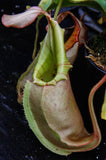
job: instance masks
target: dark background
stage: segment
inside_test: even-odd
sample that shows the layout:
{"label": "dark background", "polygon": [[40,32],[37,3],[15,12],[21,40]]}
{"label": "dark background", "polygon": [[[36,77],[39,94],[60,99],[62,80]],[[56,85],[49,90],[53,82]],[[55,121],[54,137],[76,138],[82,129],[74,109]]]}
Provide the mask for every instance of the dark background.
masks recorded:
{"label": "dark background", "polygon": [[[87,152],[73,153],[67,157],[57,155],[53,153],[48,150],[38,141],[36,137],[30,129],[24,115],[23,107],[17,103],[17,96],[16,87],[17,81],[20,76],[26,69],[32,60],[31,56],[32,56],[34,40],[36,31],[35,30],[35,23],[23,29],[6,28],[0,23],[0,160],[80,160],[106,160],[106,121],[102,120],[100,116],[101,110],[101,106],[103,102],[103,98],[105,86],[104,84],[96,93],[94,98],[94,102],[95,110],[100,128],[102,136],[102,140],[99,146],[95,149]],[[92,133],[92,126],[89,114],[88,107],[88,96],[91,89],[101,78],[104,74],[92,65],[89,62],[85,57],[84,50],[83,46],[79,49],[79,53],[72,70],[70,72],[70,77],[74,94],[77,102],[82,114],[85,123],[85,127]],[[0,18],[4,14],[14,14],[19,13],[25,10],[26,5],[37,5],[39,1],[33,0],[0,0]],[[45,29],[46,24],[46,20],[42,19],[39,26],[40,29],[39,42],[42,40],[46,32]],[[89,35],[90,37],[98,33],[90,28]],[[96,18],[98,15],[95,14]],[[39,49],[39,43],[38,46]]]}

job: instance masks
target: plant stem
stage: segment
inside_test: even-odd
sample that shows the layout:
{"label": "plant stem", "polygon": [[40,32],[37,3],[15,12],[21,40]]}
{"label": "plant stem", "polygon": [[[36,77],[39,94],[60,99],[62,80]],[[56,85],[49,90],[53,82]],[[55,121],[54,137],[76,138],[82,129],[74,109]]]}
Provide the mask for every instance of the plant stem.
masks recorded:
{"label": "plant stem", "polygon": [[55,21],[56,19],[58,14],[62,4],[63,0],[59,0],[59,2],[55,12],[54,19]]}
{"label": "plant stem", "polygon": [[39,17],[36,24],[36,35],[34,44],[34,48],[33,52],[32,59],[34,59],[36,54],[37,49],[37,45],[39,33],[39,22],[42,17],[43,16],[39,16]]}

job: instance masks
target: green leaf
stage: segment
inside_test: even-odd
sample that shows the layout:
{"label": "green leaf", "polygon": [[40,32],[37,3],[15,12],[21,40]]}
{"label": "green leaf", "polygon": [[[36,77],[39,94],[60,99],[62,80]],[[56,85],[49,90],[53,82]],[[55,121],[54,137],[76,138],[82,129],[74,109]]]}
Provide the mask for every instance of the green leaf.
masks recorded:
{"label": "green leaf", "polygon": [[39,4],[39,5],[43,10],[47,10],[51,5],[52,4],[52,0],[41,0]]}
{"label": "green leaf", "polygon": [[[61,7],[65,7],[78,6],[76,5],[81,6],[86,6],[90,7],[95,8],[103,12],[106,12],[106,1],[104,0],[63,0],[63,3]],[[45,10],[50,9],[56,9],[57,4],[58,6],[59,0],[49,0],[51,1],[47,0],[41,0],[39,4],[40,7]]]}
{"label": "green leaf", "polygon": [[106,13],[106,0],[93,0],[96,2],[103,8]]}
{"label": "green leaf", "polygon": [[105,89],[104,101],[102,106],[101,117],[102,119],[106,120],[106,91]]}

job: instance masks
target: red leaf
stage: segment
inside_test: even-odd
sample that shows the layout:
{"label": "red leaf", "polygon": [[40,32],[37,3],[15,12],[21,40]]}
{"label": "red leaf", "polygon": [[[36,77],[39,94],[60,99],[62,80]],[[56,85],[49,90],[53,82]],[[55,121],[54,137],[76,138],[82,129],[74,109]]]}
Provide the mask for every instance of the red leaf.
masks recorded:
{"label": "red leaf", "polygon": [[44,13],[44,11],[39,7],[35,7],[37,6],[33,7],[30,8],[24,12],[14,15],[3,15],[2,20],[3,25],[7,27],[8,27],[23,28],[29,25],[34,22],[34,21],[37,17],[39,15]]}

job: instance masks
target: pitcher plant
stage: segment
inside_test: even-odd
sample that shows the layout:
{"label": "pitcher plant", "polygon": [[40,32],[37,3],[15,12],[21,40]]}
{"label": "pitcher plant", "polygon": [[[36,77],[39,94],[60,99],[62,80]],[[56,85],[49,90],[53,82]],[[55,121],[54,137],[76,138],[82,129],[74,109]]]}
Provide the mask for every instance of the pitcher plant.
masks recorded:
{"label": "pitcher plant", "polygon": [[[93,133],[89,133],[85,127],[82,117],[73,93],[69,76],[69,70],[74,66],[72,66],[77,56],[79,47],[86,42],[86,37],[87,29],[84,25],[82,21],[77,18],[69,11],[62,13],[58,15],[58,12],[61,6],[65,6],[73,4],[85,4],[91,4],[94,2],[86,3],[89,2],[84,0],[80,1],[74,0],[61,1],[61,4],[58,0],[54,1],[42,0],[39,5],[40,6],[31,7],[24,12],[19,14],[13,15],[3,15],[2,22],[6,27],[10,27],[23,28],[29,25],[34,22],[37,17],[42,15],[46,16],[48,23],[46,36],[40,45],[40,49],[37,55],[35,57],[35,53],[36,47],[34,50],[33,57],[34,59],[25,72],[20,77],[17,84],[18,102],[23,104],[25,115],[31,129],[42,144],[51,151],[60,155],[68,155],[73,152],[88,151],[93,149],[97,147],[101,140],[101,135],[100,131],[95,114],[93,104],[93,98],[95,93],[100,86],[106,82],[106,74],[91,90],[88,99],[89,111],[92,123],[93,129]],[[68,14],[74,21],[73,31],[69,38],[64,42],[65,35],[67,28],[62,29],[59,25]],[[58,4],[54,18],[52,18],[50,14],[45,11],[53,7]],[[103,117],[106,117],[106,98],[105,98],[102,110]],[[95,2],[101,4],[101,8],[105,9],[103,5],[105,2],[95,0]],[[69,30],[73,28],[68,28]]]}

